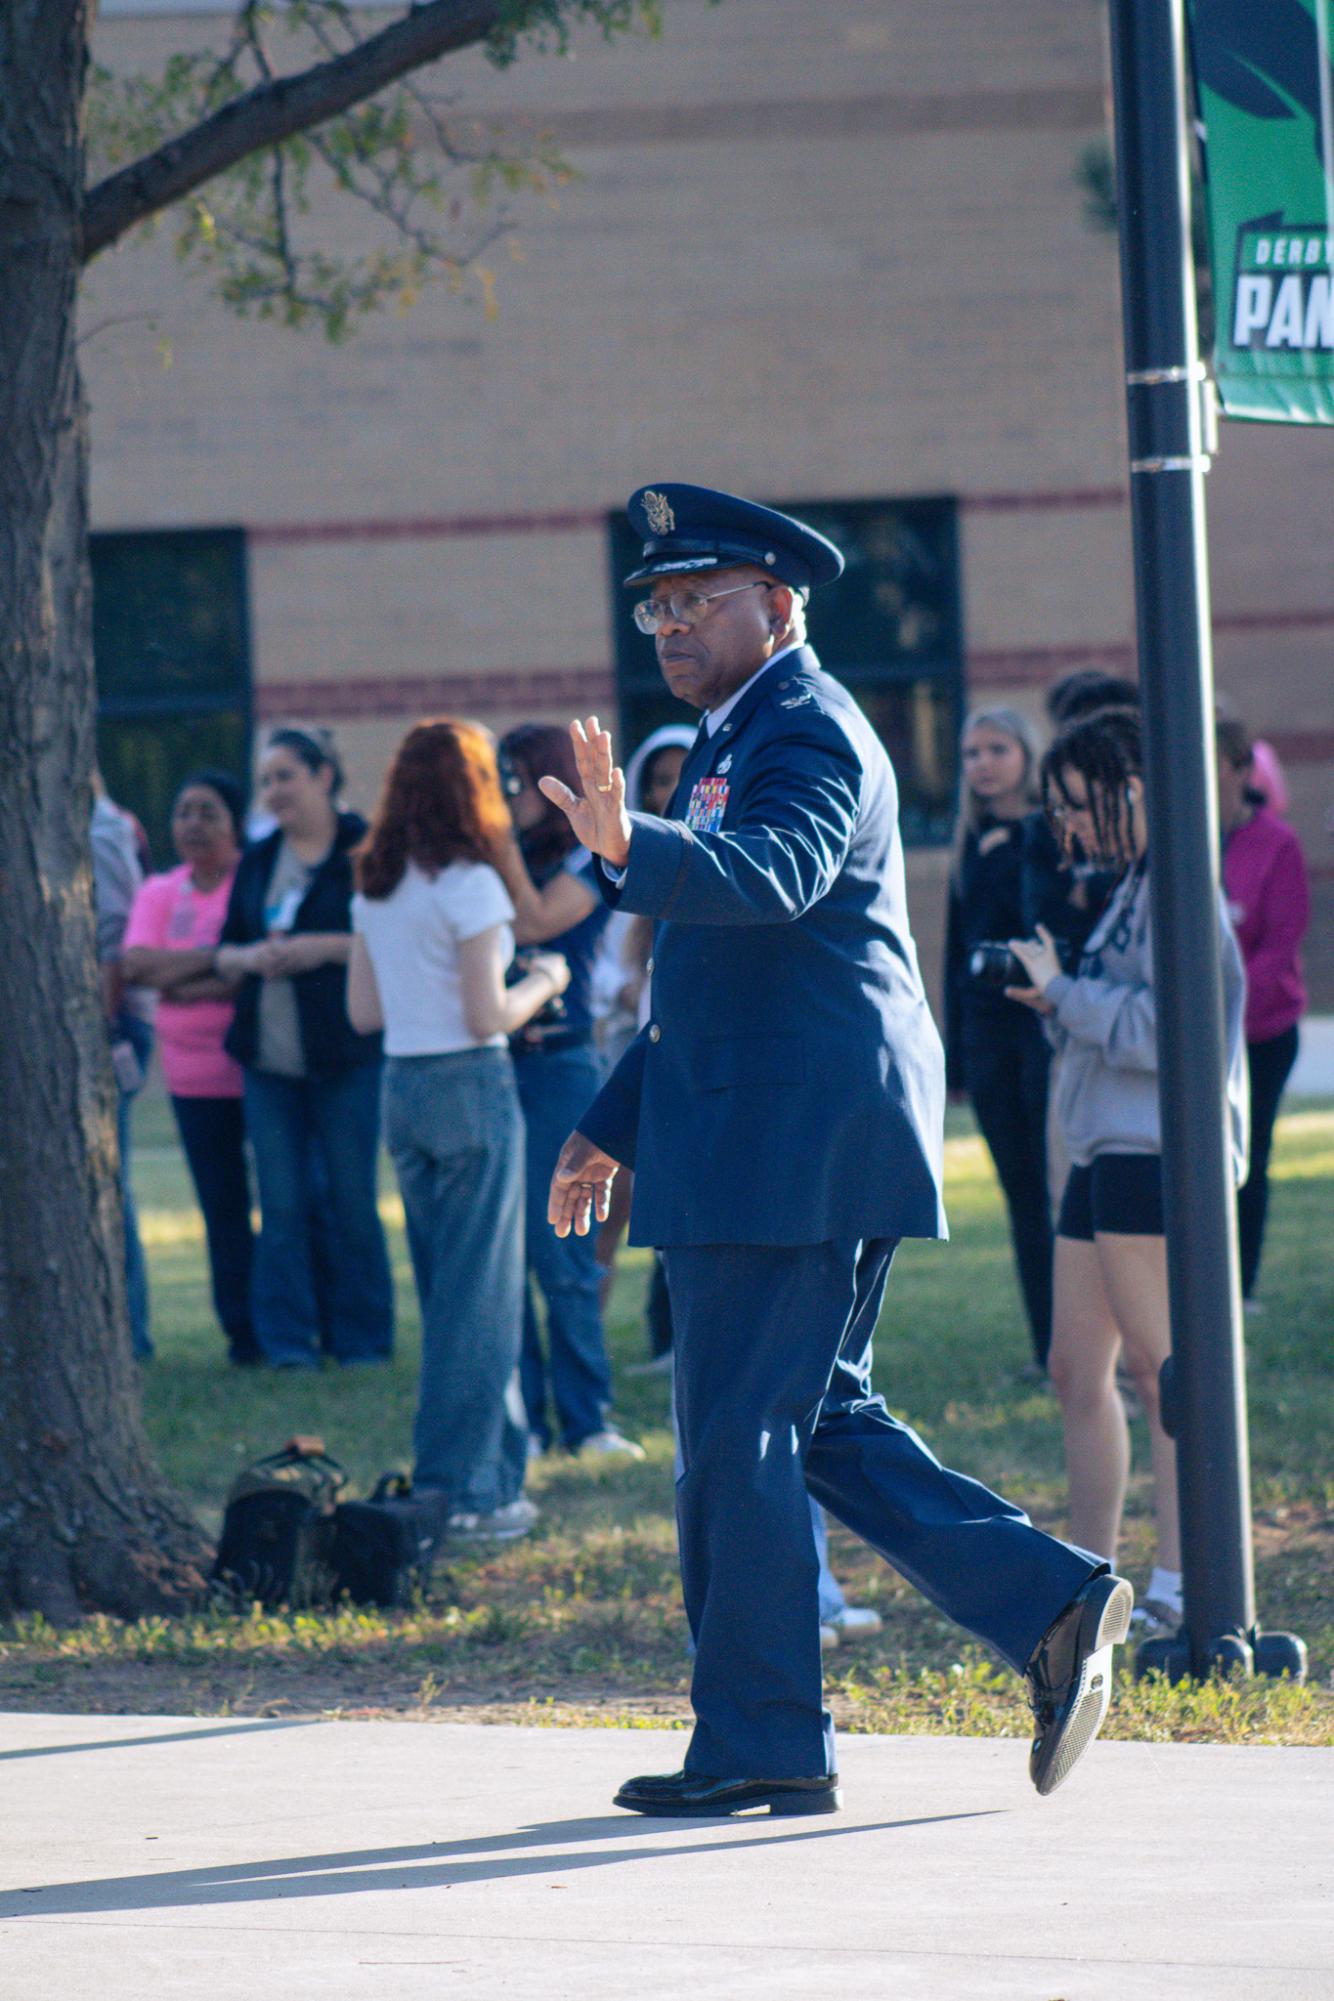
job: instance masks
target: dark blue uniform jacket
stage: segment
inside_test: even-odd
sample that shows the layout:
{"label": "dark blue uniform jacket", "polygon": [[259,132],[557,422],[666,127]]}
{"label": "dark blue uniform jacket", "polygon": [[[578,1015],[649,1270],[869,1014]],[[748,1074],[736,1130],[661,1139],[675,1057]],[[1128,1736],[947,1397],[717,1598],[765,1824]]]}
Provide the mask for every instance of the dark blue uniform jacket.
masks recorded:
{"label": "dark blue uniform jacket", "polygon": [[[946,1235],[942,1198],[943,1054],[922,986],[909,926],[894,773],[880,741],[850,695],[804,646],[761,674],[717,732],[690,752],[666,820],[634,813],[630,859],[619,887],[601,873],[604,895],[621,909],[657,918],[652,965],[652,1015],[580,1123],[581,1132],[636,1173],[630,1240],[655,1245],[726,1243],[789,1245],[850,1238]],[[690,818],[717,824],[717,831],[691,829]]]}

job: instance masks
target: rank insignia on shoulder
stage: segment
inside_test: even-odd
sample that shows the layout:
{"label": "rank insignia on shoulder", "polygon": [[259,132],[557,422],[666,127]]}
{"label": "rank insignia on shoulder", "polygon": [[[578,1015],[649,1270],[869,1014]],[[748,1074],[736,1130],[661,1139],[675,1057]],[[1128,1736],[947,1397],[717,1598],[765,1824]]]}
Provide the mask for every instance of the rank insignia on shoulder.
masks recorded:
{"label": "rank insignia on shoulder", "polygon": [[792,709],[809,704],[813,698],[809,691],[804,691],[780,701],[779,706],[785,709]]}
{"label": "rank insignia on shoulder", "polygon": [[685,817],[685,825],[695,832],[717,833],[721,828],[730,790],[729,782],[724,777],[712,777],[697,782],[692,790]]}

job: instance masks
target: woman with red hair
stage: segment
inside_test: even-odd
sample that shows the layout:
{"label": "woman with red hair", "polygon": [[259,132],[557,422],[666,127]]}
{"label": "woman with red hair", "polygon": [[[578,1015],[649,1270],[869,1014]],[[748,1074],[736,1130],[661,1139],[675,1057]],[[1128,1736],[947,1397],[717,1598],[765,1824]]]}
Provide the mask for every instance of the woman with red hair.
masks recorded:
{"label": "woman with red hair", "polygon": [[538,1512],[522,1493],[528,1442],[513,1384],[522,1330],[524,1133],[507,1038],[565,990],[569,969],[555,953],[534,953],[516,985],[504,984],[513,949],[514,909],[496,866],[510,839],[509,819],[490,737],[476,725],[438,718],[419,723],[406,735],[387,774],[372,826],[358,853],[347,1010],[355,1027],[385,1029],[384,1127],[402,1194],[422,1320],[422,1365],[415,1433],[415,1487],[442,1495],[451,1536],[508,1540],[528,1531]]}

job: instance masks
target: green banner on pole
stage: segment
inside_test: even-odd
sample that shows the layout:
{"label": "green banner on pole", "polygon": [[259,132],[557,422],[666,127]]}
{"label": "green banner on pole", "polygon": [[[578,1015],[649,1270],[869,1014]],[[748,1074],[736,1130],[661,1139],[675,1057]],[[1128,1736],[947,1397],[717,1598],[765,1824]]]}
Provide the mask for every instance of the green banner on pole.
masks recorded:
{"label": "green banner on pole", "polygon": [[1201,113],[1215,314],[1215,371],[1223,409],[1231,417],[1303,423],[1334,423],[1334,71],[1331,67],[1334,0],[1191,0],[1193,55]]}

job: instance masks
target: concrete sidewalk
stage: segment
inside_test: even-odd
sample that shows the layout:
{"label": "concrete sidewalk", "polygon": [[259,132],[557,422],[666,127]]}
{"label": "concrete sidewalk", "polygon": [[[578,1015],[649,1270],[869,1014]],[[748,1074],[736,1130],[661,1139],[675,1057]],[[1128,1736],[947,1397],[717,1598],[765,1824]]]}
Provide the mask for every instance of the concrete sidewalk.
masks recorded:
{"label": "concrete sidewalk", "polygon": [[1022,1742],[843,1738],[847,1810],[833,1819],[661,1822],[614,1813],[609,1796],[622,1776],[680,1764],[682,1733],[522,1729],[413,1722],[243,1722],[63,1716],[7,1716],[0,1724],[6,1798],[0,1854],[0,1995],[102,2001],[254,2001],[258,1995],[364,2001],[449,1995],[541,2001],[871,1994],[911,2001],[980,1997],[1050,2001],[1239,1995],[1309,2001],[1334,1996],[1334,1760],[1328,1752],[1098,1744],[1061,1792],[1043,1803],[1029,1790]]}

